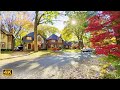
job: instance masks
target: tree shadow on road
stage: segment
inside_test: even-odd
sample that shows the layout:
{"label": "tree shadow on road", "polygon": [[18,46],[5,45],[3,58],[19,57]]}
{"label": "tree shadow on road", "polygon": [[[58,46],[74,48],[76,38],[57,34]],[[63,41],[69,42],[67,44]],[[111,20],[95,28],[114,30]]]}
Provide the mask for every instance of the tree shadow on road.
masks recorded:
{"label": "tree shadow on road", "polygon": [[[89,60],[93,57],[90,56],[93,54],[83,53],[75,53],[77,54],[72,55],[74,54],[69,54],[71,55],[67,54],[63,55],[64,54],[58,54],[57,56],[55,55],[51,55],[49,54],[42,57],[41,56],[34,59],[25,60],[25,59],[17,61],[3,65],[0,69],[2,72],[2,69],[13,69],[13,73],[14,72],[18,74],[19,74],[23,73],[27,75],[29,72],[31,75],[35,73],[33,72],[39,72],[37,73],[42,72],[43,72],[43,71],[48,70],[52,72],[52,71],[57,70],[64,67],[65,65],[69,65],[71,62],[71,61],[75,60],[73,61],[77,60],[81,61],[85,59],[85,60]],[[49,71],[45,71],[47,72]],[[76,56],[78,57],[75,57]]]}

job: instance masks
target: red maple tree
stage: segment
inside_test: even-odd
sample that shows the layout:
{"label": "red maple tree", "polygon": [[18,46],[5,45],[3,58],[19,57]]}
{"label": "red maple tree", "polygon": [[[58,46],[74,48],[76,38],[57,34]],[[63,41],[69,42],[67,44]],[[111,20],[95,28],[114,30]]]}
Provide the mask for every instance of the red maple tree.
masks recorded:
{"label": "red maple tree", "polygon": [[[120,57],[120,11],[103,11],[99,12],[95,15],[94,16],[90,16],[88,19],[88,27],[86,28],[86,32],[91,32],[92,39],[91,37],[90,41],[92,42],[92,46],[96,49],[96,54],[103,54],[108,55],[110,54]],[[113,44],[110,40],[113,38],[115,38],[116,42],[114,43]],[[106,43],[105,41],[107,40],[108,42]]]}

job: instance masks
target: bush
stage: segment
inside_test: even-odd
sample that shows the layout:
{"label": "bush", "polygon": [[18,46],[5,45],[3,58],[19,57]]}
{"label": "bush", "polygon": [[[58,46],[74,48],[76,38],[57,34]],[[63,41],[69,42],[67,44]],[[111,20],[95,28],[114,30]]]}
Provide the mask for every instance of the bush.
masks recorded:
{"label": "bush", "polygon": [[1,49],[1,51],[12,51],[12,49]]}
{"label": "bush", "polygon": [[51,50],[56,51],[57,50],[61,50],[61,48],[51,48]]}
{"label": "bush", "polygon": [[115,72],[111,72],[106,74],[101,78],[104,79],[120,79],[120,74],[119,74]]}
{"label": "bush", "polygon": [[[106,61],[107,64],[102,65],[101,74],[102,74],[101,77],[103,79],[120,79],[120,58],[116,56],[112,55],[108,55],[108,56],[103,57],[100,59]],[[111,64],[114,69],[114,70],[111,71],[110,69],[109,73],[107,70],[107,73],[104,71],[109,69],[110,64],[111,62]]]}

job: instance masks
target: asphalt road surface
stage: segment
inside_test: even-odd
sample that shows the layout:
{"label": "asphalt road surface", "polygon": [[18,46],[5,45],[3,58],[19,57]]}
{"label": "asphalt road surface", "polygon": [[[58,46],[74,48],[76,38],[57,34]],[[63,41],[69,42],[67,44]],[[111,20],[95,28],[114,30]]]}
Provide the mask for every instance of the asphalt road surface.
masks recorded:
{"label": "asphalt road surface", "polygon": [[[43,57],[36,58],[33,60],[21,60],[13,62],[8,62],[10,63],[4,62],[3,64],[1,60],[0,63],[0,78],[5,79],[49,79],[53,78],[58,79],[62,79],[60,78],[64,79],[63,75],[65,72],[65,70],[71,71],[69,69],[74,66],[77,66],[77,64],[82,62],[83,61],[89,61],[89,60],[97,58],[96,56],[89,52],[83,52],[85,53],[78,52],[80,53],[70,52],[71,53],[67,52],[62,53],[64,54],[54,55],[47,55]],[[4,69],[12,69],[13,71],[13,75],[11,76],[3,76],[2,74],[2,70]]]}

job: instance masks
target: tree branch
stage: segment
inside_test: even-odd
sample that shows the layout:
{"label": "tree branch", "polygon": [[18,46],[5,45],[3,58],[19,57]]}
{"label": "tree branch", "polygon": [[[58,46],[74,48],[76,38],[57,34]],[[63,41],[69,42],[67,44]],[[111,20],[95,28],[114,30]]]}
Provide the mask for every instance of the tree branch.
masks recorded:
{"label": "tree branch", "polygon": [[19,33],[22,27],[21,25],[18,31],[15,36],[16,37]]}
{"label": "tree branch", "polygon": [[38,26],[41,19],[45,14],[43,13],[38,19],[37,24]]}

